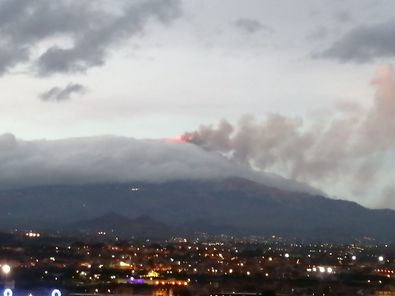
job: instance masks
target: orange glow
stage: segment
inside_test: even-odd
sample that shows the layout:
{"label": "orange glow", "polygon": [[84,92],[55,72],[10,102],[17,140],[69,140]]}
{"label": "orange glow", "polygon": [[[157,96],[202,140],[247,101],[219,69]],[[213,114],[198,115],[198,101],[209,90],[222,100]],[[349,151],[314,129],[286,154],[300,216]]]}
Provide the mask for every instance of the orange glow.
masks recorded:
{"label": "orange glow", "polygon": [[187,142],[183,136],[181,135],[174,137],[166,138],[163,140],[167,143],[175,143],[182,144],[187,143]]}

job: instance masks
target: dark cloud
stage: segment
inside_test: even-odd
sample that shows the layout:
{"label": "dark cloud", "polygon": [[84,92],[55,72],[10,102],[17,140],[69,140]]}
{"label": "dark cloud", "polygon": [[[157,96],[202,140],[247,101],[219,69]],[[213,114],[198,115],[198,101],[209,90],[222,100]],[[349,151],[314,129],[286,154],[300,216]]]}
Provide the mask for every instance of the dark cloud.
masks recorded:
{"label": "dark cloud", "polygon": [[271,32],[271,29],[264,25],[259,21],[254,19],[245,18],[236,19],[233,23],[236,27],[245,33],[250,34],[251,34],[262,31]]}
{"label": "dark cloud", "polygon": [[68,100],[75,94],[83,94],[86,92],[86,88],[82,85],[80,84],[76,84],[70,83],[65,87],[64,88],[58,87],[54,87],[47,91],[41,94],[40,97],[43,101],[58,101],[56,102]]}
{"label": "dark cloud", "polygon": [[22,62],[25,62],[29,60],[29,51],[26,47],[14,48],[13,45],[7,44],[1,44],[0,47],[0,76],[5,73],[7,72],[13,67]]}
{"label": "dark cloud", "polygon": [[311,191],[312,189],[297,183],[285,180],[274,175],[255,172],[245,165],[235,163],[217,153],[209,152],[194,145],[166,140],[138,140],[131,138],[109,136],[82,138],[76,138],[50,141],[44,140],[26,141],[15,138],[12,134],[0,135],[0,184],[0,188],[20,187],[57,184],[76,184],[141,181],[158,182],[172,180],[219,178],[234,176],[245,177],[274,186],[300,191]]}
{"label": "dark cloud", "polygon": [[0,33],[2,37],[0,44],[0,74],[3,74],[16,65],[26,63],[36,69],[39,74],[44,75],[66,72],[83,72],[92,67],[104,64],[110,50],[132,37],[142,33],[147,22],[153,19],[166,24],[179,16],[180,10],[179,0],[149,0],[131,1],[121,0],[111,1],[111,7],[106,7],[110,2],[102,2],[70,0],[53,1],[49,0],[0,0]]}
{"label": "dark cloud", "polygon": [[395,20],[390,20],[390,21],[367,25],[363,25],[356,27],[348,32],[333,43],[330,47],[323,51],[312,55],[315,57],[324,58],[333,58],[343,62],[354,62],[361,63],[373,61],[377,58],[386,58],[395,56]]}

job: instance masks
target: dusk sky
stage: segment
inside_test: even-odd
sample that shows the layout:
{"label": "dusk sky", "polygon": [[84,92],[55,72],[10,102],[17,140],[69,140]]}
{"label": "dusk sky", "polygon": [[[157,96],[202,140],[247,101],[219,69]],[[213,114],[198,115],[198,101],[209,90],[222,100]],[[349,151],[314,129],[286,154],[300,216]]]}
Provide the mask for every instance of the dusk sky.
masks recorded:
{"label": "dusk sky", "polygon": [[[202,166],[215,163],[210,157],[218,157],[217,152],[227,155],[238,172],[245,170],[245,164],[260,172],[271,172],[306,183],[332,196],[354,200],[367,206],[395,208],[393,179],[395,175],[393,167],[395,143],[393,139],[395,103],[395,71],[392,65],[395,58],[395,2],[390,0],[322,0],[318,1],[264,0],[135,0],[90,1],[76,0],[0,0],[0,77],[1,97],[0,120],[1,132],[15,135],[19,148],[9,152],[10,135],[1,136],[0,145],[3,168],[14,168],[10,160],[18,163],[14,172],[0,175],[0,184],[13,183],[27,167],[47,168],[43,160],[47,154],[64,157],[60,163],[69,165],[70,159],[77,159],[68,151],[67,144],[77,149],[76,139],[52,142],[46,140],[112,135],[143,139],[167,139],[198,130],[191,141],[206,148],[192,147],[187,154],[172,151],[185,163],[189,156],[203,157]],[[225,143],[217,124],[223,119],[236,132],[247,126],[237,139],[228,132]],[[207,174],[213,176],[230,169],[221,157],[215,170],[203,169],[192,176]],[[106,146],[100,137],[100,151],[110,157],[117,148],[116,140]],[[196,162],[180,170],[170,166],[176,177],[184,175]],[[220,142],[212,134],[205,136],[210,124],[222,137]],[[95,145],[91,143],[93,151],[85,155],[96,155]],[[157,155],[150,150],[143,158]],[[33,154],[23,163],[24,155]],[[32,185],[46,182],[27,182]],[[46,171],[41,177],[52,175]],[[72,172],[71,164],[65,171]],[[117,168],[110,164],[112,173]]]}

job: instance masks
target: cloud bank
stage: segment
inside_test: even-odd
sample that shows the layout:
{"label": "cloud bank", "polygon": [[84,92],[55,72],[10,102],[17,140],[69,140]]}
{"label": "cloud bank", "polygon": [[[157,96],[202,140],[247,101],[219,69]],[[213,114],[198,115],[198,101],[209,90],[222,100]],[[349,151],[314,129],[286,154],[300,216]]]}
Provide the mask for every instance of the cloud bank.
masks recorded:
{"label": "cloud bank", "polygon": [[130,182],[137,181],[158,182],[175,180],[224,178],[232,176],[239,176],[262,182],[268,185],[298,191],[317,192],[307,186],[283,179],[277,176],[252,171],[248,166],[235,163],[217,153],[209,152],[190,144],[166,140],[139,140],[130,138],[111,136],[66,139],[49,141],[45,140],[25,141],[17,138],[11,134],[0,135],[0,189],[59,184],[92,184],[112,182]]}
{"label": "cloud bank", "polygon": [[201,126],[198,130],[185,133],[182,138],[209,151],[217,151],[240,163],[249,164],[252,168],[278,173],[284,176],[304,182],[328,191],[338,183],[345,184],[356,195],[362,194],[368,189],[384,187],[385,193],[391,184],[381,184],[382,180],[389,180],[395,173],[392,166],[387,165],[394,161],[395,141],[393,134],[395,127],[395,68],[389,64],[379,68],[372,82],[377,91],[371,108],[365,110],[357,104],[344,104],[336,109],[336,115],[330,121],[307,123],[298,118],[292,118],[273,113],[260,122],[250,116],[244,116],[236,126],[223,119],[217,126]]}
{"label": "cloud bank", "polygon": [[90,68],[103,65],[110,51],[115,47],[131,38],[144,32],[145,25],[151,20],[166,24],[178,17],[180,13],[180,2],[176,0],[144,0],[134,1],[116,0],[109,2],[56,0],[0,0],[0,31],[2,38],[0,42],[0,74],[4,74],[19,65],[27,65],[35,70],[39,75],[49,75],[57,73],[84,72]]}

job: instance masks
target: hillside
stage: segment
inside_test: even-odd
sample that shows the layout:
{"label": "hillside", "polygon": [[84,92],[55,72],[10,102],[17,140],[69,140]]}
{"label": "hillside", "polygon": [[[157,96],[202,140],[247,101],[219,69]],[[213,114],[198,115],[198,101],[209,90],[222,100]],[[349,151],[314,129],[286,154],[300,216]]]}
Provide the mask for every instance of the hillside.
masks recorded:
{"label": "hillside", "polygon": [[[196,231],[202,231],[212,233],[229,233],[239,235],[251,234],[270,235],[274,234],[299,238],[344,240],[366,236],[395,241],[395,236],[390,227],[395,224],[395,211],[367,209],[353,202],[330,199],[322,196],[298,193],[272,188],[243,178],[228,178],[220,180],[178,181],[159,183],[143,183],[86,185],[48,186],[6,191],[0,192],[0,199],[2,206],[0,210],[2,228],[17,227],[31,228],[36,227],[47,229],[62,229],[69,224],[82,225],[81,221],[90,221],[94,226],[96,218],[112,213],[125,217],[129,221],[112,221],[112,228],[118,228],[123,225],[139,224],[134,219],[144,216],[156,222],[149,224],[186,233]],[[149,228],[137,232],[150,236]],[[140,229],[144,228],[144,223],[140,223]]]}

